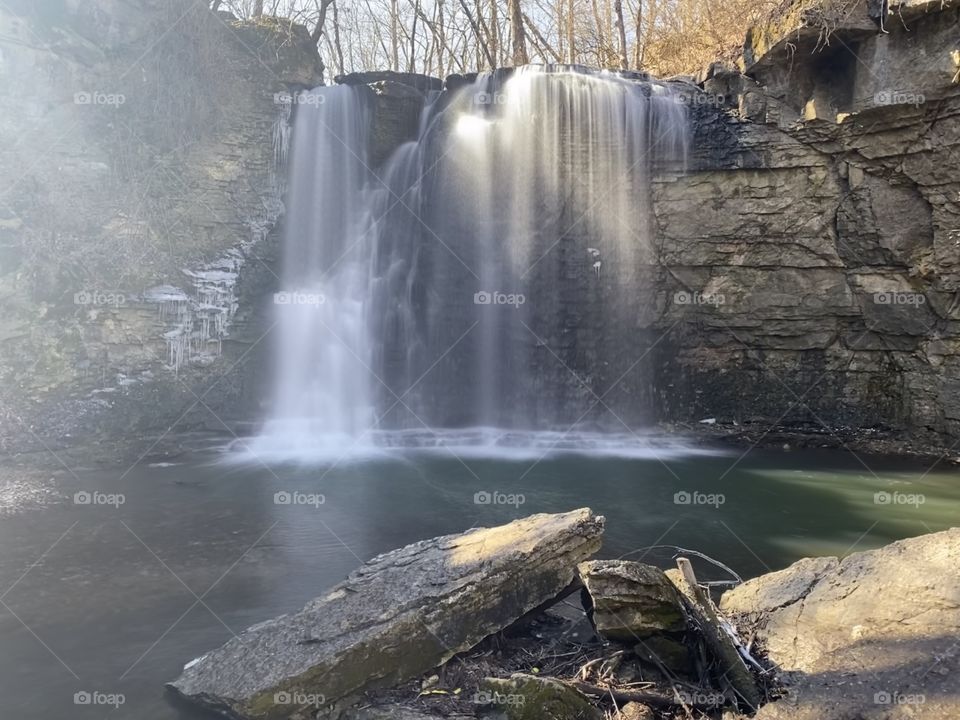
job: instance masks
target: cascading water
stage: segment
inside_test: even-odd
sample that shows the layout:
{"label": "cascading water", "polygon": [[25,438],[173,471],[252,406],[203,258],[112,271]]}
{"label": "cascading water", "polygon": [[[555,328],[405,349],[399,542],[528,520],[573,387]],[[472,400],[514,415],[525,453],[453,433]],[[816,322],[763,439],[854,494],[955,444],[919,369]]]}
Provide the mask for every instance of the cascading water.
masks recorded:
{"label": "cascading water", "polygon": [[351,87],[332,87],[313,91],[299,97],[290,158],[290,178],[284,234],[282,275],[283,289],[274,295],[276,319],[275,393],[272,417],[253,446],[254,451],[308,453],[320,447],[342,448],[371,427],[374,417],[367,369],[372,358],[371,341],[366,319],[369,291],[369,259],[371,245],[364,191],[369,181],[366,160],[369,122],[367,106]]}
{"label": "cascading water", "polygon": [[563,67],[523,67],[506,76],[483,74],[472,84],[434,97],[425,111],[418,138],[399,147],[380,169],[366,168],[371,118],[366,88],[336,87],[316,90],[299,103],[291,152],[292,171],[284,253],[284,285],[291,302],[277,306],[280,335],[273,416],[252,448],[258,452],[302,457],[330,447],[338,454],[375,445],[436,443],[442,429],[461,428],[460,442],[495,436],[507,444],[524,431],[548,431],[551,445],[563,445],[574,431],[631,431],[643,424],[649,383],[642,360],[650,343],[644,331],[654,304],[651,276],[656,272],[650,204],[652,175],[659,169],[681,167],[686,157],[687,125],[683,104],[667,85]]}

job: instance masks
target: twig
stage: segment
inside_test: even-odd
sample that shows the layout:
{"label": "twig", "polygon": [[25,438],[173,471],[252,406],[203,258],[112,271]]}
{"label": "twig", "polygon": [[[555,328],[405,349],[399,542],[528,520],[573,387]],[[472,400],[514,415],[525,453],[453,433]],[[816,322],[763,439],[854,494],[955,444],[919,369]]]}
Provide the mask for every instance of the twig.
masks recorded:
{"label": "twig", "polygon": [[[636,702],[657,707],[683,707],[683,702],[673,697],[659,693],[604,687],[580,680],[572,680],[568,681],[562,681],[580,691],[588,694],[602,696],[609,693],[618,705],[630,702]],[[702,702],[699,698],[696,702],[689,703],[691,707],[710,709],[718,707],[723,703],[712,695],[704,692]]]}
{"label": "twig", "polygon": [[684,700],[678,691],[676,685],[672,685],[671,687],[673,691],[675,699],[680,705],[683,709],[686,716],[689,720],[693,720],[693,714],[691,709],[688,704]]}
{"label": "twig", "polygon": [[693,555],[702,559],[721,569],[726,572],[734,578],[736,582],[722,581],[718,581],[702,583],[706,585],[719,585],[742,584],[743,580],[733,569],[721,562],[701,552],[673,545],[653,545],[633,551],[623,556],[632,554],[643,551],[647,551],[657,549],[671,549],[675,551],[674,559],[679,556]]}

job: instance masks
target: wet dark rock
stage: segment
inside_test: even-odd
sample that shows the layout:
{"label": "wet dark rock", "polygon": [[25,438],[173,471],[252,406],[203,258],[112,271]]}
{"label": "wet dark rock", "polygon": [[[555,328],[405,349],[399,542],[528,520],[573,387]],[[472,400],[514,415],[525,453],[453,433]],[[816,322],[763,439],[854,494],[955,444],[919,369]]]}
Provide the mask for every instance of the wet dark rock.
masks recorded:
{"label": "wet dark rock", "polygon": [[359,72],[336,76],[334,80],[337,84],[356,85],[368,85],[383,82],[391,82],[412,87],[424,93],[434,90],[442,90],[443,82],[439,78],[413,73],[386,71],[372,71],[370,72]]}
{"label": "wet dark rock", "polygon": [[416,138],[419,126],[419,119],[427,98],[424,92],[413,85],[393,80],[379,80],[368,85],[371,95],[371,105],[373,112],[371,120],[370,155],[370,166],[376,172],[398,146]]}
{"label": "wet dark rock", "polygon": [[189,664],[169,687],[178,695],[210,709],[244,718],[288,718],[307,708],[325,711],[362,690],[394,685],[437,666],[503,628],[562,591],[575,576],[576,564],[599,549],[604,520],[583,509],[556,515],[535,515],[500,527],[480,529],[420,542],[374,558],[337,586],[296,613],[253,626],[232,641]]}

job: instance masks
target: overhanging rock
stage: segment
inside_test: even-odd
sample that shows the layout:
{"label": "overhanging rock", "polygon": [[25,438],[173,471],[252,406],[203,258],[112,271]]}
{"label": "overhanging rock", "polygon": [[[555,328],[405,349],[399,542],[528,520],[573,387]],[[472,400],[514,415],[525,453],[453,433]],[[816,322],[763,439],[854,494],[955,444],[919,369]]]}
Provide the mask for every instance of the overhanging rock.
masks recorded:
{"label": "overhanging rock", "polygon": [[330,707],[363,690],[396,684],[441,664],[555,596],[574,579],[577,564],[599,550],[604,520],[585,508],[566,513],[534,515],[499,527],[479,529],[419,542],[374,558],[321,598],[313,600],[300,611],[253,626],[229,642],[188,665],[181,676],[167,687],[184,698],[232,717],[275,720]]}

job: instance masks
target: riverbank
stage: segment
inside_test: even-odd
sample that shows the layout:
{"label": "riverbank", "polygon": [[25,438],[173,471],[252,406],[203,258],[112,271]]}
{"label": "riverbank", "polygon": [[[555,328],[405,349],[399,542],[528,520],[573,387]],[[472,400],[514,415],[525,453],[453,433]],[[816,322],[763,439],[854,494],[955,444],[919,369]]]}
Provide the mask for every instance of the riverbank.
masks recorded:
{"label": "riverbank", "polygon": [[291,718],[304,716],[358,720],[492,717],[520,720],[549,717],[554,720],[733,718],[840,720],[847,718],[955,718],[960,710],[955,684],[960,668],[955,631],[960,627],[960,585],[954,569],[960,558],[960,529],[921,536],[844,558],[805,559],[727,590],[717,606],[698,582],[688,558],[703,561],[697,552],[678,551],[677,571],[631,561],[584,561],[598,550],[605,519],[583,509],[562,514],[531,516],[503,526],[437,538],[378,556],[299,612],[256,625],[222,647],[188,663],[182,676],[168,686],[176,697],[243,718]]}

